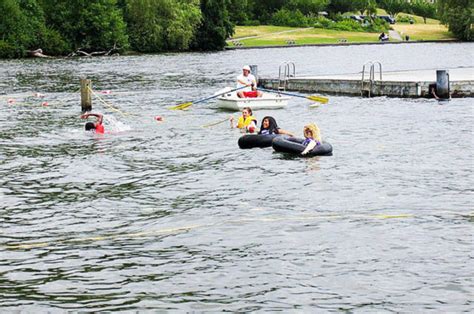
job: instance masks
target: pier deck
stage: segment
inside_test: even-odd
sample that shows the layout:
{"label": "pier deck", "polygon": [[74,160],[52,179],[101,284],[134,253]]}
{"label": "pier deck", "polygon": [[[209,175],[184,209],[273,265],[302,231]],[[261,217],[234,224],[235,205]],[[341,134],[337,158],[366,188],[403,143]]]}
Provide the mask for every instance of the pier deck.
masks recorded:
{"label": "pier deck", "polygon": [[[362,72],[353,74],[310,76],[302,76],[290,77],[282,81],[278,79],[266,78],[259,78],[259,83],[265,88],[277,89],[284,82],[286,90],[303,92],[354,95],[366,95],[370,89],[370,96],[409,97],[432,97],[430,90],[430,85],[436,84],[436,69],[428,70],[396,71],[383,71],[381,81],[379,71],[375,71],[375,78],[371,85],[369,79],[369,71],[366,71],[364,84],[362,86]],[[450,90],[452,97],[474,97],[474,67],[460,67],[458,68],[439,68],[449,72]]]}

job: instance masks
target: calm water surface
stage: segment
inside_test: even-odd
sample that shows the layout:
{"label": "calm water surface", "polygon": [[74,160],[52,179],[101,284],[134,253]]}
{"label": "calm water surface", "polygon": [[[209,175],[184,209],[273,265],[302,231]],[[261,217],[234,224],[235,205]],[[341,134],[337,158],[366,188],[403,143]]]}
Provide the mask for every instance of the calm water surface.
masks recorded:
{"label": "calm water surface", "polygon": [[[238,150],[237,141],[241,134],[224,123],[206,129],[201,126],[224,119],[231,114],[213,109],[211,103],[193,105],[190,111],[169,111],[167,106],[208,96],[233,82],[243,64],[258,64],[261,76],[277,76],[280,62],[295,61],[298,75],[357,73],[368,60],[381,60],[385,70],[434,69],[473,66],[473,44],[416,44],[408,45],[321,47],[232,51],[204,54],[191,53],[85,59],[0,61],[0,307],[3,311],[126,310],[234,311],[332,311],[455,312],[472,311],[474,286],[473,239],[473,135],[474,115],[472,99],[456,99],[443,103],[427,99],[356,98],[329,96],[330,104],[311,109],[307,100],[293,97],[287,109],[255,112],[258,118],[274,115],[281,127],[299,134],[307,122],[318,122],[324,138],[334,146],[334,156],[303,159],[288,157],[268,149]],[[106,128],[114,133],[97,136],[82,131],[84,122],[80,118],[79,77],[91,78],[96,91],[111,90],[101,97],[121,111],[117,112],[95,99],[94,109],[106,115]],[[33,97],[34,92],[46,94],[43,99]],[[155,122],[155,115],[164,116],[164,122]]]}

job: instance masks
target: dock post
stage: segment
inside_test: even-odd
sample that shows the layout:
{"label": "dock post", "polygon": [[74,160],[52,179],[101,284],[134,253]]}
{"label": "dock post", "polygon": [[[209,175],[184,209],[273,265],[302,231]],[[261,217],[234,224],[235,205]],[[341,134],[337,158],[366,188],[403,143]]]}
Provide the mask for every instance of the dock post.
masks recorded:
{"label": "dock post", "polygon": [[91,80],[87,79],[81,79],[80,81],[81,101],[81,108],[83,113],[88,111],[92,111],[92,99],[91,95],[92,85]]}
{"label": "dock post", "polygon": [[258,65],[250,65],[251,72],[255,77],[258,85]]}
{"label": "dock post", "polygon": [[437,70],[436,73],[437,78],[436,83],[436,93],[439,98],[444,99],[449,99],[450,97],[450,91],[449,74],[448,70]]}

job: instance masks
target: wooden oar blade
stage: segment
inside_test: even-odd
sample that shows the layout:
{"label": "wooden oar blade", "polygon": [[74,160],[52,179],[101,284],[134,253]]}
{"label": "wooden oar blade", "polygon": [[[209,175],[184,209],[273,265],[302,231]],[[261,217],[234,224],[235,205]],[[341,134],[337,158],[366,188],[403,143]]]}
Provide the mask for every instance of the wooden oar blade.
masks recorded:
{"label": "wooden oar blade", "polygon": [[171,110],[184,110],[188,108],[192,105],[192,102],[186,102],[188,103],[184,103],[174,106],[168,108]]}
{"label": "wooden oar blade", "polygon": [[310,96],[307,97],[307,98],[313,101],[318,102],[323,104],[327,104],[329,100],[328,98],[322,96],[312,95]]}

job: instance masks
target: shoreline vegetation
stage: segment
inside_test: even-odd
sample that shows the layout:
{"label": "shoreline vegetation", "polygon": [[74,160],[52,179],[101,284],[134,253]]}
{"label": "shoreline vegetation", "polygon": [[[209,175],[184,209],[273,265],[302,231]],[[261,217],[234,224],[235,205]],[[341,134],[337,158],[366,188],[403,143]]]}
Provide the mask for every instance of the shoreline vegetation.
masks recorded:
{"label": "shoreline vegetation", "polygon": [[[375,32],[344,31],[329,29],[309,27],[294,27],[261,25],[259,26],[236,26],[234,37],[227,39],[227,48],[247,48],[294,46],[339,44],[343,45],[357,44],[380,43],[378,38],[381,33]],[[408,14],[399,14],[400,20],[413,20],[413,24],[400,22],[390,25],[390,33],[394,36],[391,36],[389,43],[414,42],[442,42],[457,41],[457,38],[449,32],[448,28],[435,19],[427,19],[425,24],[422,17]]]}
{"label": "shoreline vegetation", "polygon": [[449,41],[454,40],[468,41],[472,40],[471,15],[467,16],[460,0],[438,0],[436,5],[422,0],[281,0],[277,1],[247,0],[104,0],[97,2],[54,0],[0,0],[0,11],[4,12],[4,18],[0,20],[0,60],[27,57],[43,58],[54,57],[84,57],[198,51],[220,51],[228,48],[251,47],[255,48],[262,47],[377,43],[380,39],[391,42]]}

